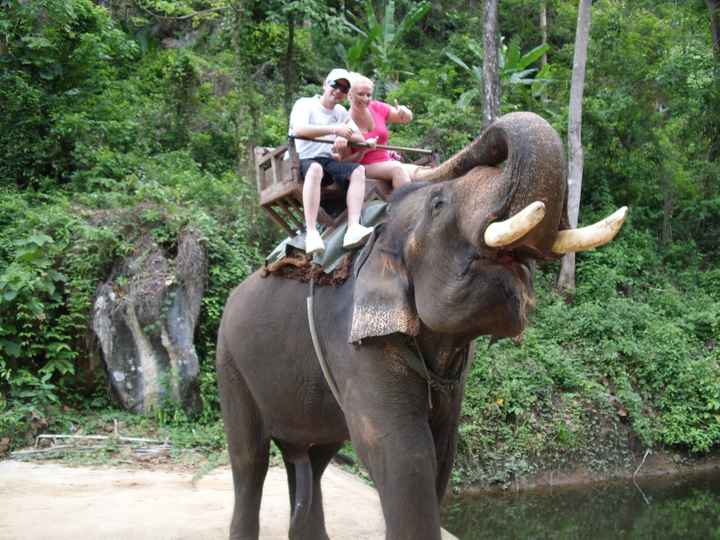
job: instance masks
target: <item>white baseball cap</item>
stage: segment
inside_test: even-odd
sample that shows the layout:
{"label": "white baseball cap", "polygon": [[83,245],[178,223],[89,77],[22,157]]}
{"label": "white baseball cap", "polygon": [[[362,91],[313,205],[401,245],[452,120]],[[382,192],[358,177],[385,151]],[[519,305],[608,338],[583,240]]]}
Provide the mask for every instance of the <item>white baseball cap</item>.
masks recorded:
{"label": "white baseball cap", "polygon": [[339,80],[343,80],[347,82],[349,87],[351,83],[351,78],[350,74],[347,70],[339,68],[335,68],[329,72],[324,83],[331,84]]}

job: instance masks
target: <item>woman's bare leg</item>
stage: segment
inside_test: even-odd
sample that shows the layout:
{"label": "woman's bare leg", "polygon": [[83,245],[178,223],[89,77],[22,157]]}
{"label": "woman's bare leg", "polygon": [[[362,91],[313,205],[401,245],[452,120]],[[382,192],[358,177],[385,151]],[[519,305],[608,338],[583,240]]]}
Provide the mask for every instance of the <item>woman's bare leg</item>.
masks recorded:
{"label": "woman's bare leg", "polygon": [[393,189],[396,189],[411,182],[411,177],[404,164],[397,161],[386,161],[364,165],[365,169],[366,177],[389,181],[392,182]]}

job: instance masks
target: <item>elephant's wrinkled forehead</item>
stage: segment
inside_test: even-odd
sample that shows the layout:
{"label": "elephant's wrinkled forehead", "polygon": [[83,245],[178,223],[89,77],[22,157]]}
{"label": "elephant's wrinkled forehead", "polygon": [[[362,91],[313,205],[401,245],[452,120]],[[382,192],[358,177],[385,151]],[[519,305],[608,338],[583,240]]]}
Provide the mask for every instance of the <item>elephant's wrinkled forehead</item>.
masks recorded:
{"label": "elephant's wrinkled forehead", "polygon": [[508,189],[502,182],[502,171],[494,167],[480,166],[473,169],[455,182],[455,192],[458,203],[458,208],[460,215],[466,217],[486,214],[488,208],[496,206],[498,194],[504,192]]}
{"label": "elephant's wrinkled forehead", "polygon": [[400,188],[394,192],[390,200],[392,214],[396,217],[402,219],[403,216],[411,216],[422,209],[425,203],[427,197],[434,185],[426,182],[416,182]]}

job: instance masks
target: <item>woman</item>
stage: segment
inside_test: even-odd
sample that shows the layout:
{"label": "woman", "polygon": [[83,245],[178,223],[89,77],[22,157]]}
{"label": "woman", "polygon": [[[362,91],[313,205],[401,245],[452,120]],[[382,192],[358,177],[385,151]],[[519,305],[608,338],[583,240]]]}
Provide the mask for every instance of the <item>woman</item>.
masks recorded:
{"label": "woman", "polygon": [[[359,74],[354,74],[349,94],[350,106],[350,116],[359,129],[368,143],[386,145],[389,135],[387,123],[408,123],[414,118],[409,108],[397,104],[393,107],[383,102],[372,99],[374,85],[370,79]],[[371,149],[362,149],[350,155],[346,159],[357,161],[364,166],[366,177],[391,181],[394,189],[409,183],[414,176],[417,166],[396,161],[387,150],[373,148]]]}

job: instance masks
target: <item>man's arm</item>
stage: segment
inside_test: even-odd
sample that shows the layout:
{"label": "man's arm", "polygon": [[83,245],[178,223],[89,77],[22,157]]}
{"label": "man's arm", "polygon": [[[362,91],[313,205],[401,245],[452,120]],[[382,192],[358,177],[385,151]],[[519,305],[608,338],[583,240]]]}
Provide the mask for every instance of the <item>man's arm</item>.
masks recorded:
{"label": "man's arm", "polygon": [[352,129],[348,126],[344,124],[334,124],[323,126],[304,124],[300,124],[291,128],[293,135],[301,137],[316,138],[328,135],[335,135],[348,139],[353,135]]}

